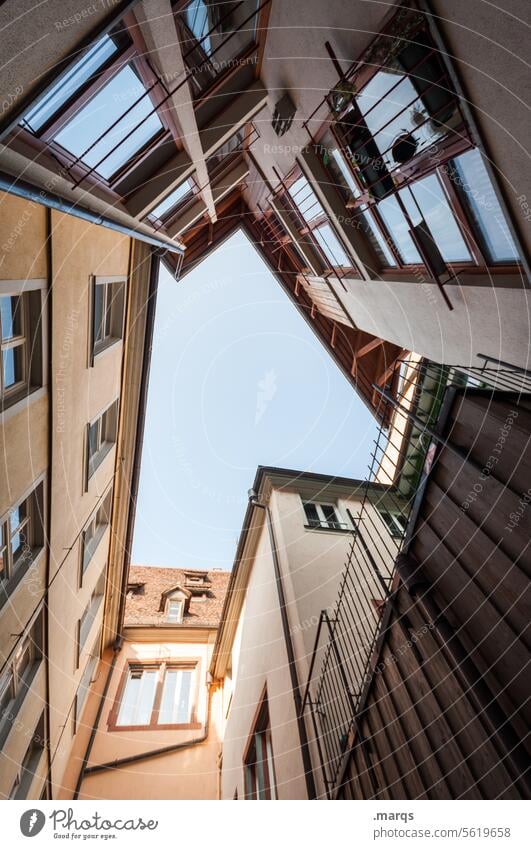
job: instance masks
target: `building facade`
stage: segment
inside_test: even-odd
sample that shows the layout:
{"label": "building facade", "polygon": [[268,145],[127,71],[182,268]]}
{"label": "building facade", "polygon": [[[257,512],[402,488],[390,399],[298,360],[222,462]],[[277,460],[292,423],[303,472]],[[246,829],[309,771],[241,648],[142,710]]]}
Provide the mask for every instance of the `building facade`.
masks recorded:
{"label": "building facade", "polygon": [[260,468],[257,473],[239,544],[211,669],[214,678],[223,680],[225,718],[221,778],[221,798],[309,799],[324,794],[320,776],[311,766],[318,761],[318,742],[302,714],[307,681],[313,681],[312,654],[316,646],[319,662],[321,644],[332,615],[363,501],[367,516],[381,537],[389,536],[389,550],[379,549],[372,543],[373,529],[362,530],[367,551],[357,559],[357,570],[349,596],[358,616],[352,636],[358,638],[358,652],[349,665],[353,686],[359,684],[368,655],[367,638],[378,620],[383,591],[369,564],[374,557],[387,581],[392,571],[392,538],[403,533],[394,498],[386,486],[375,483],[368,487],[359,481],[280,469]]}
{"label": "building facade", "polygon": [[2,261],[0,268],[2,387],[0,422],[3,449],[0,470],[1,575],[0,626],[2,722],[0,736],[0,792],[5,799],[60,795],[69,754],[81,722],[88,687],[102,650],[115,640],[120,613],[135,476],[135,460],[145,390],[158,261],[150,246],[127,236],[8,194],[1,197]]}
{"label": "building facade", "polygon": [[[225,799],[518,799],[528,798],[529,649],[526,629],[530,603],[528,498],[530,378],[518,371],[448,369],[424,362],[416,364],[415,392],[394,416],[393,427],[377,439],[371,478],[364,483],[274,469],[260,469],[255,479],[212,662],[212,676],[224,678],[225,724],[222,755],[221,797]],[[388,475],[393,467],[393,478],[385,483],[370,482]]]}
{"label": "building facade", "polygon": [[71,753],[70,766],[72,778],[77,784],[76,799],[216,799],[218,795],[218,773],[222,728],[222,694],[218,683],[210,677],[209,667],[229,576],[229,572],[134,566],[130,568],[123,638],[112,664],[101,671],[106,681],[105,691],[93,694],[88,704],[89,725],[94,734],[89,750],[80,745]]}
{"label": "building facade", "polygon": [[[388,717],[373,709],[352,720],[384,684],[360,660],[386,648],[380,625],[386,615],[391,642],[397,609],[420,605],[423,624],[440,623],[451,592],[486,607],[511,659],[482,685],[495,652],[477,622],[464,629],[468,607],[457,607],[427,651],[442,652],[452,629],[460,634],[445,662],[450,669],[482,639],[466,680],[457,676],[456,693],[473,688],[474,700],[436,733],[445,736],[474,712],[485,718],[474,733],[496,781],[482,784],[480,765],[468,767],[480,794],[524,794],[520,773],[525,681],[512,686],[505,673],[524,661],[522,618],[528,551],[515,545],[526,526],[529,338],[529,170],[526,166],[527,127],[520,99],[527,4],[516,0],[494,13],[479,0],[407,0],[388,5],[344,0],[305,3],[303,27],[299,3],[267,0],[209,4],[198,0],[133,0],[88,6],[80,0],[55,0],[27,9],[9,0],[0,7],[3,52],[0,169],[0,422],[3,450],[0,465],[0,794],[5,798],[63,798],[96,791],[86,755],[111,687],[118,688],[114,669],[137,655],[153,660],[156,642],[122,639],[158,268],[161,260],[176,277],[188,273],[236,229],[243,229],[342,372],[384,428],[370,485],[357,487],[328,479],[329,497],[306,514],[301,493],[278,472],[264,472],[243,533],[250,559],[240,553],[212,666],[225,740],[221,778],[222,798],[274,792],[280,797],[434,794],[439,776],[454,768],[457,749],[412,784],[405,778],[435,744],[427,738],[412,751],[415,728],[402,726],[392,694],[382,694]],[[449,477],[424,488],[426,448],[452,420],[455,448],[446,452],[440,469],[458,455],[472,475],[442,501]],[[451,387],[470,386],[453,419],[441,418],[442,383],[425,362],[464,368]],[[512,404],[516,413],[500,459],[487,451],[470,463],[470,422],[496,445]],[[258,650],[261,618],[270,616],[271,642],[292,694],[273,681]],[[439,591],[425,610],[398,567],[420,572]],[[477,575],[470,563],[457,570],[455,539],[466,552],[469,531],[487,565]],[[346,633],[359,630],[359,651],[337,646],[337,624],[324,614],[331,604]],[[423,497],[432,505],[418,532],[406,506]],[[359,597],[361,619],[347,614],[343,601],[371,585],[369,605]],[[452,582],[440,588],[429,544],[436,544]],[[242,676],[239,644],[256,659],[261,674]],[[485,526],[476,511],[479,503],[508,524]],[[448,540],[433,515],[456,519],[456,536]],[[357,504],[374,523],[374,541],[365,539]],[[193,650],[207,664],[211,634]],[[176,611],[189,600],[186,585],[171,600]],[[469,787],[439,781],[442,797]],[[503,581],[504,566],[515,575],[516,597]],[[410,672],[426,687],[413,648]],[[386,509],[374,516],[371,507],[385,490]],[[266,764],[269,777],[259,791],[258,762]],[[406,516],[410,537],[396,559]],[[373,570],[358,583],[359,557]],[[145,786],[132,768],[131,793]],[[486,391],[493,404],[475,419]],[[247,733],[248,749],[242,754],[237,728]],[[259,606],[247,620],[243,598]],[[111,793],[112,778],[101,769],[100,779]],[[251,783],[247,790],[241,762],[248,763]],[[394,762],[397,740],[407,760]],[[269,598],[257,592],[261,572]],[[396,664],[402,682],[409,669]]]}

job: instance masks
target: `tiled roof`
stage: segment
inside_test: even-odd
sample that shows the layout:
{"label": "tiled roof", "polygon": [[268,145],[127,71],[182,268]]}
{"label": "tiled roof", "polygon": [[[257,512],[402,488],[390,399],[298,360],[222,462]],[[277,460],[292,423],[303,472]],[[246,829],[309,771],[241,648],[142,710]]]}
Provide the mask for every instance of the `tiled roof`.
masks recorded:
{"label": "tiled roof", "polygon": [[143,584],[143,591],[135,595],[128,591],[125,616],[125,626],[138,625],[168,625],[165,612],[160,610],[162,593],[177,587],[188,590],[191,584],[186,582],[186,575],[194,575],[201,576],[206,573],[207,583],[204,590],[207,598],[199,599],[193,594],[183,619],[182,625],[218,627],[224,600],[231,572],[216,570],[199,570],[144,566],[130,566],[129,585]]}

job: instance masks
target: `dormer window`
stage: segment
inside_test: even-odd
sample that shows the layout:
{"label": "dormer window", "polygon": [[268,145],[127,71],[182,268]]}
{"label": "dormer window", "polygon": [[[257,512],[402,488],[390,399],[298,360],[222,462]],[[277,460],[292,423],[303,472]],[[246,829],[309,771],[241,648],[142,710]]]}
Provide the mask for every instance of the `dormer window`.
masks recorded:
{"label": "dormer window", "polygon": [[182,623],[184,608],[184,599],[169,599],[167,607],[167,622],[174,624],[180,624]]}
{"label": "dormer window", "polygon": [[333,530],[348,530],[348,525],[340,519],[336,506],[332,504],[313,502],[304,502],[303,505],[307,522],[306,527]]}

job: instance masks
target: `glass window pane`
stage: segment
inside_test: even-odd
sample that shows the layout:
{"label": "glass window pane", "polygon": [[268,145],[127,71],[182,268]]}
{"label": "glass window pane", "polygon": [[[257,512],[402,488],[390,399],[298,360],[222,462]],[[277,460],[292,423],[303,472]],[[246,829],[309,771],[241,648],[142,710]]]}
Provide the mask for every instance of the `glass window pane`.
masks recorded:
{"label": "glass window pane", "polygon": [[350,170],[349,166],[345,161],[340,151],[336,148],[331,150],[330,167],[339,184],[348,196],[355,198],[359,197],[360,191]]}
{"label": "glass window pane", "polygon": [[4,341],[22,334],[22,298],[15,296],[5,296],[0,298],[1,339]]}
{"label": "glass window pane", "polygon": [[150,723],[154,702],[158,673],[158,669],[140,671],[130,670],[129,675],[121,701],[117,725],[146,725]]}
{"label": "glass window pane", "polygon": [[[144,85],[130,66],[126,66],[110,80],[58,134],[55,140],[76,157],[82,155],[84,164],[93,168],[101,159],[109,154],[107,158],[96,169],[104,178],[108,179],[163,127],[155,111],[148,94],[134,106],[135,101],[145,92]],[[83,156],[88,147],[96,141],[102,133],[106,134]],[[113,153],[109,153],[122,139],[126,139]],[[147,117],[143,124],[133,130],[139,122]],[[118,123],[109,131],[110,126],[118,119]]]}
{"label": "glass window pane", "polygon": [[96,343],[103,340],[104,334],[104,317],[103,313],[104,309],[105,293],[105,286],[101,284],[96,284],[94,292],[94,342]]}
{"label": "glass window pane", "polygon": [[336,236],[330,225],[326,223],[314,229],[313,233],[318,243],[329,261],[333,267],[346,268],[352,267],[353,263],[348,257],[339,240]]}
{"label": "glass window pane", "polygon": [[437,175],[433,174],[400,191],[400,195],[414,225],[419,224],[422,216],[431,230],[435,242],[444,260],[448,262],[463,261],[470,261],[471,257],[455,218],[448,203]]}
{"label": "glass window pane", "polygon": [[489,252],[491,260],[495,262],[513,262],[519,260],[519,254],[512,238],[504,215],[493,188],[489,175],[481,157],[479,150],[473,149],[453,160],[448,169],[449,175],[464,196],[475,223]]}
{"label": "glass window pane", "polygon": [[23,381],[24,376],[23,357],[24,345],[18,345],[14,347],[2,350],[3,377],[4,381],[4,388],[8,389]]}
{"label": "glass window pane", "polygon": [[378,210],[388,230],[393,241],[396,245],[404,263],[419,264],[422,262],[421,258],[409,234],[409,225],[395,197],[388,197],[378,203]]}
{"label": "glass window pane", "polygon": [[163,690],[159,715],[159,724],[173,724],[186,723],[190,722],[191,702],[191,688],[193,672],[190,670],[169,669],[166,673],[163,686]]}
{"label": "glass window pane", "polygon": [[[429,116],[410,78],[404,74],[401,80],[394,67],[393,70],[382,70],[377,72],[357,97],[356,100],[380,152],[389,167],[396,167],[391,148],[399,136],[411,135],[417,145],[416,153],[427,147],[445,131],[446,127],[436,120],[428,120]],[[422,79],[422,66],[419,66],[418,74]]]}
{"label": "glass window pane", "polygon": [[[231,2],[205,2],[205,0],[192,0],[185,9],[184,16],[185,23],[197,41],[201,41],[199,48],[207,57],[216,51],[213,62],[214,70],[223,71],[227,66],[227,61],[237,56],[250,44],[254,41],[256,26],[256,17],[252,18],[238,30],[239,26],[258,8],[259,0],[244,0],[238,4]],[[226,38],[230,33],[235,33],[227,42]]]}
{"label": "glass window pane", "polygon": [[320,522],[317,510],[316,505],[312,503],[305,503],[304,508],[307,520],[309,525],[319,525]]}
{"label": "glass window pane", "polygon": [[97,454],[99,447],[99,433],[100,421],[98,420],[89,426],[89,432],[88,436],[89,446],[89,457],[92,458]]}
{"label": "glass window pane", "polygon": [[287,189],[299,211],[307,223],[309,223],[316,218],[326,215],[314,192],[305,177],[301,176]]}
{"label": "glass window pane", "polygon": [[4,675],[0,681],[0,721],[7,715],[8,715],[14,698],[14,679],[11,670]]}
{"label": "glass window pane", "polygon": [[337,515],[335,509],[332,505],[328,505],[325,504],[321,505],[324,516],[326,520],[329,524],[334,525],[338,523]]}
{"label": "glass window pane", "polygon": [[365,204],[362,208],[362,224],[377,254],[382,262],[390,266],[396,266],[396,262],[390,249],[374,220],[371,213],[367,209]]}
{"label": "glass window pane", "polygon": [[117,50],[117,46],[107,34],[101,38],[63,78],[55,84],[40,102],[24,116],[22,123],[28,125],[36,133],[78,89],[100,68]]}
{"label": "glass window pane", "polygon": [[172,192],[150,212],[150,216],[160,220],[184,198],[192,193],[189,181],[185,181]]}

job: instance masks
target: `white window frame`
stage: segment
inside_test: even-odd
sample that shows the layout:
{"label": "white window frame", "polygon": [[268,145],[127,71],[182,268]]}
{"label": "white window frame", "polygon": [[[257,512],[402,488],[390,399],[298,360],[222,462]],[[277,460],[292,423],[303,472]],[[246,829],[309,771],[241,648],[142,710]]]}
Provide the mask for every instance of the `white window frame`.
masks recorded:
{"label": "white window frame", "polygon": [[[182,624],[184,613],[184,608],[185,602],[183,598],[177,597],[173,598],[169,597],[167,601],[166,621],[170,624]],[[172,605],[178,605],[178,612],[176,617],[172,617],[171,611]]]}
{"label": "white window frame", "polygon": [[[18,585],[23,576],[44,549],[45,509],[45,496],[44,477],[40,477],[22,497],[18,499],[0,519],[0,588],[2,592],[0,599],[0,609]],[[16,560],[13,559],[12,541],[16,534],[25,532],[26,539],[22,552]],[[16,528],[12,526],[12,516],[24,503],[26,507],[26,515]]]}
{"label": "white window frame", "polygon": [[[342,520],[340,512],[337,505],[331,502],[324,502],[305,499],[302,500],[305,518],[305,527],[314,530],[340,531],[349,530],[349,525]],[[313,525],[308,517],[306,513],[306,505],[312,505],[316,510],[318,517],[319,525]],[[331,522],[326,516],[323,509],[325,507],[333,509],[336,519]]]}
{"label": "white window frame", "polygon": [[[39,278],[27,280],[0,280],[0,298],[9,297],[22,298],[22,323],[20,335],[2,339],[1,319],[0,321],[0,422],[8,413],[13,414],[47,384],[48,361],[46,356],[47,346],[47,312],[46,299],[42,296],[48,285],[46,279]],[[4,391],[3,357],[2,352],[15,347],[23,347],[22,365],[23,373],[21,379]]]}
{"label": "white window frame", "polygon": [[[85,436],[85,491],[88,491],[89,483],[109,452],[113,449],[117,441],[120,408],[119,397],[116,397],[100,414],[87,424]],[[91,455],[90,434],[92,427],[96,427],[96,451]]]}
{"label": "white window frame", "polygon": [[[9,734],[11,729],[16,723],[18,714],[26,697],[37,669],[42,661],[44,644],[43,613],[42,608],[27,628],[23,636],[19,641],[0,677],[0,696],[11,690],[11,698],[6,704],[4,715],[0,717],[0,745],[3,745]],[[28,661],[21,673],[20,666],[22,658],[27,655]]]}
{"label": "white window frame", "polygon": [[105,493],[102,498],[99,505],[93,513],[83,529],[80,538],[80,556],[79,589],[83,584],[83,578],[90,565],[101,540],[107,530],[110,526],[111,520],[113,487],[111,485]]}
{"label": "white window frame", "polygon": [[[89,365],[93,367],[99,355],[123,340],[124,331],[127,284],[127,278],[123,276],[110,276],[106,277],[91,275],[90,280],[90,291],[91,307],[89,312],[90,318],[90,324],[88,336],[89,340]],[[96,315],[96,302],[98,291],[102,293],[102,321],[103,331],[101,338],[97,338],[97,329],[95,325]]]}

